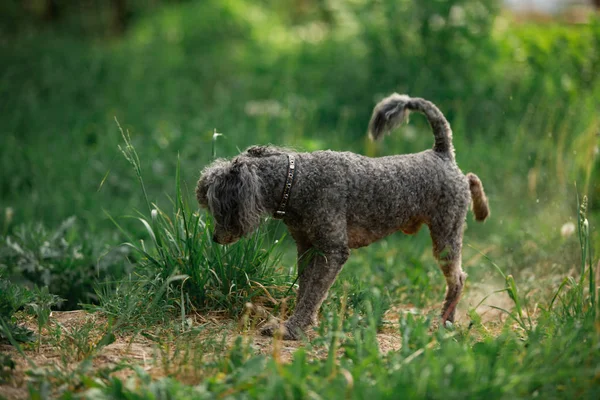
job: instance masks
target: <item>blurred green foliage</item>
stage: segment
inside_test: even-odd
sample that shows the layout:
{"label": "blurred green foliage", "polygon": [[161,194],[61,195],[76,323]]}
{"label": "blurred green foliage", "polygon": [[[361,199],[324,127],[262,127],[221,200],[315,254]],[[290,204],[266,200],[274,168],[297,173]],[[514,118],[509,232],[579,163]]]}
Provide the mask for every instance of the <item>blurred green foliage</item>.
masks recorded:
{"label": "blurred green foliage", "polygon": [[[17,311],[21,309],[34,298],[34,294],[25,288],[6,279],[4,268],[0,266],[0,344],[5,343],[10,343],[11,341],[24,342],[31,342],[35,340],[33,332],[25,327],[17,324],[14,315]],[[4,377],[4,368],[10,359],[7,354],[6,358],[0,356],[0,384]]]}
{"label": "blurred green foliage", "polygon": [[[513,304],[523,326],[492,333],[482,324],[481,306],[469,309],[472,325],[446,330],[433,330],[431,320],[410,313],[426,314],[443,298],[443,278],[432,257],[426,228],[413,238],[387,239],[353,253],[323,307],[315,344],[329,350],[326,360],[309,360],[304,348],[287,364],[256,354],[239,338],[217,362],[194,358],[194,387],[169,378],[156,380],[136,366],[139,384],[134,388],[104,371],[90,378],[91,357],[74,372],[60,370],[61,379],[33,371],[29,395],[46,397],[64,390],[81,390],[89,398],[184,396],[269,398],[338,397],[411,398],[530,397],[598,398],[596,303],[587,288],[595,273],[574,236],[560,233],[568,222],[577,222],[577,192],[589,196],[590,249],[600,245],[595,225],[600,209],[598,146],[600,83],[600,19],[594,15],[584,24],[518,22],[494,0],[82,0],[7,0],[0,2],[0,339],[32,340],[31,332],[16,324],[15,312],[26,307],[37,316],[40,333],[58,294],[69,309],[90,302],[114,323],[103,337],[115,339],[112,330],[167,326],[176,311],[180,311],[179,330],[189,329],[186,312],[192,308],[239,314],[265,290],[276,294],[289,287],[280,274],[295,275],[293,250],[280,259],[271,235],[255,236],[231,248],[212,246],[203,215],[195,212],[193,189],[200,169],[212,159],[211,139],[215,128],[225,136],[218,138],[217,156],[229,157],[250,144],[271,143],[305,149],[351,150],[372,156],[421,151],[432,146],[432,134],[421,116],[377,145],[367,142],[365,133],[372,106],[382,96],[394,91],[427,98],[438,104],[452,124],[459,166],[481,176],[491,203],[492,218],[482,226],[469,220],[462,260],[469,279],[461,307],[472,307],[480,290],[487,294],[510,283]],[[398,317],[402,348],[383,355],[376,338],[377,329]],[[129,131],[140,161],[132,170],[117,148],[124,143],[115,119]],[[82,336],[86,355],[91,323],[66,336],[57,335],[66,350]],[[499,283],[478,249],[500,264],[508,280]],[[0,358],[0,379],[13,375],[14,361]],[[188,351],[202,350],[208,337],[185,340]],[[113,246],[122,241],[124,234],[135,254]],[[273,223],[266,228],[279,233],[282,225]],[[175,199],[167,198],[176,179]],[[144,175],[142,197],[137,179]]]}
{"label": "blurred green foliage", "polygon": [[[231,156],[250,144],[271,143],[307,150],[324,149],[351,150],[372,156],[420,151],[431,146],[432,137],[424,119],[416,116],[410,125],[375,145],[366,142],[366,127],[374,101],[395,90],[430,99],[444,111],[453,126],[458,162],[464,171],[475,171],[482,179],[490,198],[494,217],[484,226],[468,225],[473,240],[486,231],[485,239],[506,261],[511,273],[533,265],[555,265],[558,258],[572,266],[575,257],[564,250],[573,244],[559,236],[559,227],[570,219],[575,202],[574,187],[589,194],[593,217],[600,206],[598,147],[600,80],[600,20],[596,17],[581,25],[518,23],[493,0],[414,1],[410,0],[351,1],[281,0],[126,1],[126,19],[121,30],[113,29],[116,1],[55,2],[62,11],[54,18],[44,19],[46,1],[2,2],[3,30],[0,41],[0,221],[4,241],[41,223],[48,236],[66,219],[76,214],[81,228],[67,241],[98,249],[116,243],[114,225],[106,215],[114,216],[129,231],[145,234],[134,219],[118,219],[146,206],[139,194],[135,178],[116,148],[121,140],[115,118],[129,131],[140,156],[150,201],[164,205],[175,174],[177,155],[181,161],[182,192],[191,198],[199,170],[211,160],[211,139],[214,128],[225,135],[219,139],[218,156]],[[418,266],[413,271],[395,279],[399,282],[430,282],[429,271],[422,270],[422,252],[411,259],[401,258],[412,242],[406,240],[385,263],[372,251],[359,252],[359,260],[372,260],[375,268],[398,263]],[[82,260],[67,258],[67,269],[80,268],[95,280],[99,251],[89,250]],[[87,283],[78,291],[87,302],[90,292]],[[52,281],[77,282],[68,274]],[[67,298],[68,285],[55,293]],[[114,273],[119,277],[125,269],[118,267]],[[598,243],[598,234],[592,230],[593,242]]]}
{"label": "blurred green foliage", "polygon": [[94,238],[77,226],[76,217],[70,217],[54,230],[48,231],[43,224],[24,224],[15,229],[14,234],[4,237],[0,236],[0,266],[3,270],[2,276],[11,281],[27,287],[42,287],[65,300],[53,303],[68,309],[77,308],[81,302],[88,303],[95,301],[94,285],[123,275],[130,270],[125,260],[130,251],[124,247],[112,247],[105,240]]}

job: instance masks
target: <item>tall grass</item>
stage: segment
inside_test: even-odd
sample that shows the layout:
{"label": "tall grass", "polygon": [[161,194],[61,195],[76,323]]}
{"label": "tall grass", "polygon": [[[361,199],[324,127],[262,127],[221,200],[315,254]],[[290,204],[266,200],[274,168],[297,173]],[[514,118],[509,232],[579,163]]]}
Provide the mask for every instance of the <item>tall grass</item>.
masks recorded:
{"label": "tall grass", "polygon": [[230,246],[221,246],[212,241],[212,221],[201,214],[196,205],[192,208],[182,190],[179,162],[175,172],[175,197],[171,199],[173,210],[168,213],[149,200],[143,177],[140,158],[131,140],[130,134],[119,126],[125,145],[119,149],[134,169],[148,212],[133,217],[144,227],[148,240],[134,241],[131,235],[115,219],[111,218],[121,232],[131,240],[123,244],[141,256],[134,274],[116,284],[113,290],[101,287],[97,293],[101,299],[100,309],[114,316],[148,322],[155,321],[157,316],[163,317],[175,309],[179,309],[183,321],[187,312],[196,311],[212,311],[234,316],[241,314],[249,302],[262,302],[274,306],[290,285],[286,280],[290,271],[284,270],[281,263],[280,239],[275,239],[262,227],[254,234]]}
{"label": "tall grass", "polygon": [[[238,339],[217,368],[206,365],[208,376],[188,385],[171,378],[153,379],[140,369],[136,370],[141,385],[134,389],[128,388],[116,379],[106,380],[85,393],[95,398],[112,395],[152,398],[160,393],[175,397],[198,396],[259,399],[326,398],[396,398],[400,392],[403,398],[458,398],[483,397],[492,399],[517,398],[596,398],[600,393],[595,366],[600,338],[597,334],[598,321],[593,307],[595,292],[582,290],[585,279],[594,274],[593,265],[586,260],[586,266],[579,279],[568,279],[568,284],[559,286],[552,298],[540,301],[541,315],[534,316],[524,307],[525,299],[517,289],[517,281],[494,264],[495,269],[505,278],[506,286],[502,291],[507,293],[514,305],[514,310],[503,309],[511,318],[498,334],[475,335],[471,327],[449,330],[432,327],[432,319],[408,313],[400,316],[397,328],[402,338],[402,349],[384,354],[380,349],[377,336],[377,323],[371,314],[367,326],[359,324],[355,316],[349,316],[346,311],[350,305],[343,300],[338,311],[324,313],[319,335],[312,344],[325,346],[326,354],[318,358],[309,358],[310,344],[297,350],[289,363],[282,363],[279,358],[253,354],[251,348]],[[585,198],[579,213],[579,223],[585,226]],[[589,247],[580,256],[589,261]],[[522,328],[521,332],[512,329],[514,321]],[[583,243],[587,240],[584,228],[581,238]],[[558,298],[562,307],[552,306]]]}
{"label": "tall grass", "polygon": [[[598,306],[596,301],[598,292],[598,288],[596,282],[596,273],[592,258],[592,250],[590,240],[589,222],[587,218],[587,211],[588,203],[587,196],[584,196],[579,208],[578,219],[578,235],[581,259],[579,273],[579,280],[572,277],[565,277],[550,304],[550,310],[554,306],[555,302],[559,302],[560,314],[563,319],[580,319],[584,318],[596,321],[598,317]],[[587,277],[588,281],[587,288],[585,281]]]}
{"label": "tall grass", "polygon": [[[593,322],[598,321],[598,313],[596,300],[598,291],[595,278],[596,274],[592,260],[592,253],[590,241],[589,224],[587,217],[587,196],[584,196],[581,205],[578,200],[577,224],[580,254],[581,260],[578,280],[572,276],[565,277],[554,293],[546,308],[542,308],[545,318],[551,318],[555,323],[570,324],[576,321],[584,321]],[[505,287],[487,295],[470,311],[472,317],[479,318],[473,313],[492,295],[498,293],[507,293],[514,306],[513,311],[505,308],[493,305],[489,306],[499,310],[507,315],[529,336],[536,331],[534,310],[528,309],[528,298],[519,293],[515,279],[512,275],[506,275],[498,265],[483,254],[483,255],[503,278],[505,282]],[[557,302],[559,303],[559,311],[554,307]],[[587,286],[585,281],[587,277],[588,281]]]}

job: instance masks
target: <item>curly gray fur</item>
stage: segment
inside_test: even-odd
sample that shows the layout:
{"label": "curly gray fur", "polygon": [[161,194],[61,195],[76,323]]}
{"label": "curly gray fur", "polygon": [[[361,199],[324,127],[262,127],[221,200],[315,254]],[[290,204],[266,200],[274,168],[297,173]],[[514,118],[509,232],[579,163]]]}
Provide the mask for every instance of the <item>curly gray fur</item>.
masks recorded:
{"label": "curly gray fur", "polygon": [[210,210],[214,217],[216,225],[215,230],[216,240],[221,243],[227,243],[232,242],[253,231],[255,227],[259,225],[261,218],[265,213],[261,178],[255,169],[238,157],[231,162],[223,160],[218,160],[203,171],[197,190],[197,197],[200,204]]}
{"label": "curly gray fur", "polygon": [[217,160],[202,172],[196,192],[200,205],[211,212],[216,222],[214,240],[222,244],[232,243],[255,229],[259,224],[262,216],[273,215],[280,203],[288,167],[287,153],[294,153],[296,161],[296,174],[284,221],[297,245],[300,275],[296,309],[293,314],[282,326],[268,325],[261,330],[269,336],[281,328],[285,339],[297,339],[308,326],[315,323],[318,311],[337,275],[349,256],[350,249],[366,246],[397,231],[414,235],[424,223],[430,228],[434,254],[446,278],[447,290],[441,313],[443,321],[454,321],[455,310],[466,276],[461,267],[461,252],[464,220],[471,202],[477,220],[484,220],[490,213],[481,182],[474,174],[464,175],[455,163],[450,126],[436,106],[426,100],[394,94],[376,105],[369,127],[372,138],[377,138],[400,123],[409,110],[425,113],[433,129],[435,140],[434,148],[420,153],[372,158],[348,152],[318,151],[311,153],[299,153],[273,146],[253,146],[231,160]]}

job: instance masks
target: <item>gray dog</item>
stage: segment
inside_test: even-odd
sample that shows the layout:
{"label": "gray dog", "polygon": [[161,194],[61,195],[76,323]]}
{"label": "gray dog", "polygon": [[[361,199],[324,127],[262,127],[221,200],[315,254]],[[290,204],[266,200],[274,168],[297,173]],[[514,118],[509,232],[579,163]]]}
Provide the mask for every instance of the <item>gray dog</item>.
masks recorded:
{"label": "gray dog", "polygon": [[369,135],[376,140],[402,123],[410,111],[418,111],[426,116],[433,130],[435,141],[433,149],[414,154],[371,158],[348,152],[319,151],[311,153],[300,153],[273,146],[253,146],[231,160],[217,160],[203,170],[196,191],[199,204],[211,212],[215,221],[214,241],[221,244],[229,244],[250,233],[258,226],[266,214],[283,220],[297,244],[299,284],[294,314],[280,326],[272,324],[262,328],[261,333],[271,336],[279,328],[285,339],[298,339],[306,328],[316,322],[318,311],[336,277],[349,257],[350,249],[366,246],[397,231],[414,235],[423,223],[429,227],[433,245],[433,252],[446,278],[447,289],[442,309],[442,322],[454,321],[455,311],[466,277],[461,267],[461,252],[464,221],[471,202],[476,220],[483,221],[490,213],[481,181],[472,173],[464,175],[456,164],[450,125],[435,104],[423,99],[394,94],[376,104],[369,126]]}

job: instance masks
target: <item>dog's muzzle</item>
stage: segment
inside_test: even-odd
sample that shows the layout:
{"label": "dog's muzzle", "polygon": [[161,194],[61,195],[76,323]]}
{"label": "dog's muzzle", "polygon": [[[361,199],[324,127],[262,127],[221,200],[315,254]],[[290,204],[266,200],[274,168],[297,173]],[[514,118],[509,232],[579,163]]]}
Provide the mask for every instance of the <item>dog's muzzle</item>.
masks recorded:
{"label": "dog's muzzle", "polygon": [[236,242],[240,239],[240,236],[230,235],[232,234],[219,235],[215,232],[212,237],[213,242],[214,242],[221,245],[227,245],[232,244]]}

